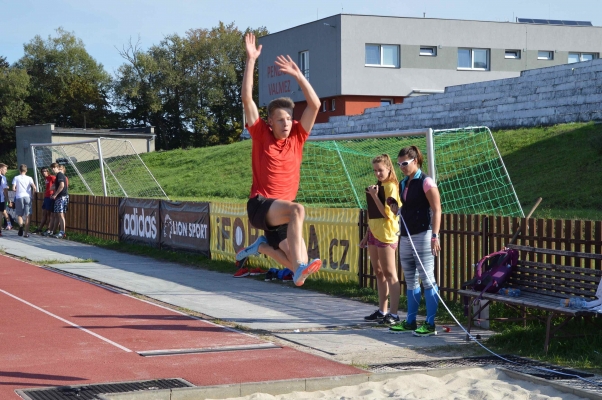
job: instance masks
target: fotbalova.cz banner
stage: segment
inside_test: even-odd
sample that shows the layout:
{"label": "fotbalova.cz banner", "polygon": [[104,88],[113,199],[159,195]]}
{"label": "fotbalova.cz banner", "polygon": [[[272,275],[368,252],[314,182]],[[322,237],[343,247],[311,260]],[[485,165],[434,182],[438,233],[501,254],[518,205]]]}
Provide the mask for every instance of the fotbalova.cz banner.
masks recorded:
{"label": "fotbalova.cz banner", "polygon": [[199,252],[208,256],[210,251],[209,230],[209,203],[205,202],[179,202],[161,201],[161,247],[168,248],[174,250],[180,249],[193,252]]}
{"label": "fotbalova.cz banner", "polygon": [[119,209],[119,240],[124,242],[145,244],[155,247],[159,247],[160,241],[160,200],[148,199],[123,198],[120,202]]}
{"label": "fotbalova.cz banner", "polygon": [[[308,248],[309,258],[322,258],[323,266],[317,276],[324,279],[339,281],[358,281],[359,233],[358,234],[359,209],[353,209],[311,208],[305,207],[306,218],[304,225],[304,238]],[[214,259],[230,260],[234,263],[234,257],[237,252],[255,241],[263,232],[252,227],[248,222],[245,204],[238,204],[211,202],[211,254]],[[251,258],[251,265],[266,268],[282,268],[282,266],[266,256]]]}

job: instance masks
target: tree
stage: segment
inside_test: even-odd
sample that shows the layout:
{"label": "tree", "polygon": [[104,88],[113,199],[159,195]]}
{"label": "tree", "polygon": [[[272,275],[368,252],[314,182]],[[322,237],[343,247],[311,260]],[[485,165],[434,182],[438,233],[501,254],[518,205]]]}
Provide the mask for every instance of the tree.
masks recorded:
{"label": "tree", "polygon": [[[120,53],[127,62],[118,69],[113,89],[114,104],[130,124],[149,124],[155,126],[158,137],[157,147],[164,149],[179,147],[202,146],[230,143],[238,139],[242,130],[242,107],[240,92],[246,57],[242,40],[244,33],[232,24],[226,25],[220,22],[219,26],[212,29],[197,29],[188,31],[184,37],[173,35],[166,36],[159,44],[151,47],[145,52],[131,43]],[[257,36],[268,34],[264,27],[254,31]],[[255,85],[255,96],[258,93]]]}
{"label": "tree", "polygon": [[108,100],[111,77],[104,69],[102,64],[98,63],[88,54],[82,41],[72,33],[58,27],[55,38],[50,36],[44,41],[38,34],[30,42],[24,45],[24,56],[16,63],[19,67],[25,69],[30,77],[30,92],[27,101],[32,109],[27,122],[31,124],[38,123],[53,122],[62,127],[80,127],[89,126],[100,128],[113,125],[117,122],[111,112]]}
{"label": "tree", "polygon": [[16,167],[16,147],[15,126],[27,118],[30,111],[30,107],[26,102],[28,95],[29,78],[25,70],[9,66],[4,57],[0,57],[0,158],[1,162],[8,164],[12,167]]}

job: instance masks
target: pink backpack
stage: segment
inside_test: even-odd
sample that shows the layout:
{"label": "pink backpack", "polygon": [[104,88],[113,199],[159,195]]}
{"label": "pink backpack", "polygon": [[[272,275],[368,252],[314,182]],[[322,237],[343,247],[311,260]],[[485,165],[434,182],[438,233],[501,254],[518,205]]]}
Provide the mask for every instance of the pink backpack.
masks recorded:
{"label": "pink backpack", "polygon": [[[489,292],[494,293],[498,292],[500,288],[504,287],[510,275],[516,267],[518,259],[518,251],[513,249],[504,248],[503,250],[492,253],[482,258],[478,263],[474,265],[474,275],[472,279],[462,284],[460,288],[471,288],[476,291],[481,291],[480,295],[474,301],[481,300],[483,292]],[[468,315],[468,297],[464,296],[465,310],[465,314]]]}

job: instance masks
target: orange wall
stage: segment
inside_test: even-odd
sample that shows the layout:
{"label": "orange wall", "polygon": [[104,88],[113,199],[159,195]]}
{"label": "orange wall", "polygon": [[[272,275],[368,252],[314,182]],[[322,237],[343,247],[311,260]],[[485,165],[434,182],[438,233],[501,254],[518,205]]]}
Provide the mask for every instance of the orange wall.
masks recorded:
{"label": "orange wall", "polygon": [[[381,99],[389,99],[393,100],[393,104],[398,104],[403,102],[404,97],[358,96],[336,96],[338,97],[323,98],[319,100],[327,102],[327,111],[323,112],[321,108],[316,118],[316,123],[321,123],[328,122],[329,118],[333,116],[352,115],[362,114],[366,108],[380,107]],[[296,102],[293,117],[295,120],[299,120],[306,107],[306,101],[301,102]],[[335,110],[331,110],[331,100],[335,98]]]}

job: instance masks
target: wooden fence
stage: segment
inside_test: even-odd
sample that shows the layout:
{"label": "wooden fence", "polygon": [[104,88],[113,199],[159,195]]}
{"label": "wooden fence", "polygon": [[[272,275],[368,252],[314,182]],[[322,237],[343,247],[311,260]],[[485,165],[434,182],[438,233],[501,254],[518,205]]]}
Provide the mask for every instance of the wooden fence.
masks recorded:
{"label": "wooden fence", "polygon": [[[435,276],[442,293],[447,299],[458,300],[457,291],[462,283],[472,278],[474,264],[485,255],[503,248],[511,240],[520,225],[521,231],[514,244],[544,248],[602,254],[602,221],[557,220],[553,219],[533,219],[471,215],[444,214],[442,218],[441,235],[441,254],[435,261],[437,266]],[[539,255],[537,259],[531,260],[532,254],[523,252],[520,259],[545,263],[561,263],[572,266],[602,270],[602,262],[598,260],[585,260],[572,257]],[[376,288],[375,276],[367,256],[367,251],[360,253],[360,286]],[[398,262],[398,272],[402,282],[402,294],[406,289],[401,268]]]}
{"label": "wooden fence", "polygon": [[[442,293],[447,299],[458,300],[457,291],[462,283],[473,277],[473,264],[485,255],[503,248],[510,241],[520,224],[522,228],[514,244],[552,249],[602,254],[602,221],[559,220],[549,219],[527,219],[473,215],[443,214],[441,232],[441,254],[436,260],[437,266],[435,276]],[[109,240],[119,240],[119,197],[107,197],[84,195],[70,195],[69,209],[66,218],[67,232],[77,232]],[[532,254],[520,254],[521,259],[543,263],[548,262],[602,270],[602,261],[577,259],[573,257],[539,255],[537,259],[530,260]],[[359,277],[360,286],[376,288],[375,276],[368,259],[367,251],[360,250]],[[37,225],[42,218],[43,193],[37,193],[31,222]],[[361,238],[367,226],[366,211],[360,211],[360,222],[358,232]],[[399,275],[402,279],[402,294],[406,289],[400,265],[398,264]]]}
{"label": "wooden fence", "polygon": [[[73,195],[69,194],[69,200],[68,211],[66,214],[66,228],[67,234],[70,232],[76,232],[108,240],[118,240],[119,236],[119,197],[109,197],[85,195]],[[43,197],[43,193],[36,193],[35,203],[32,216],[32,223],[36,225],[40,223],[43,215],[42,211]]]}

